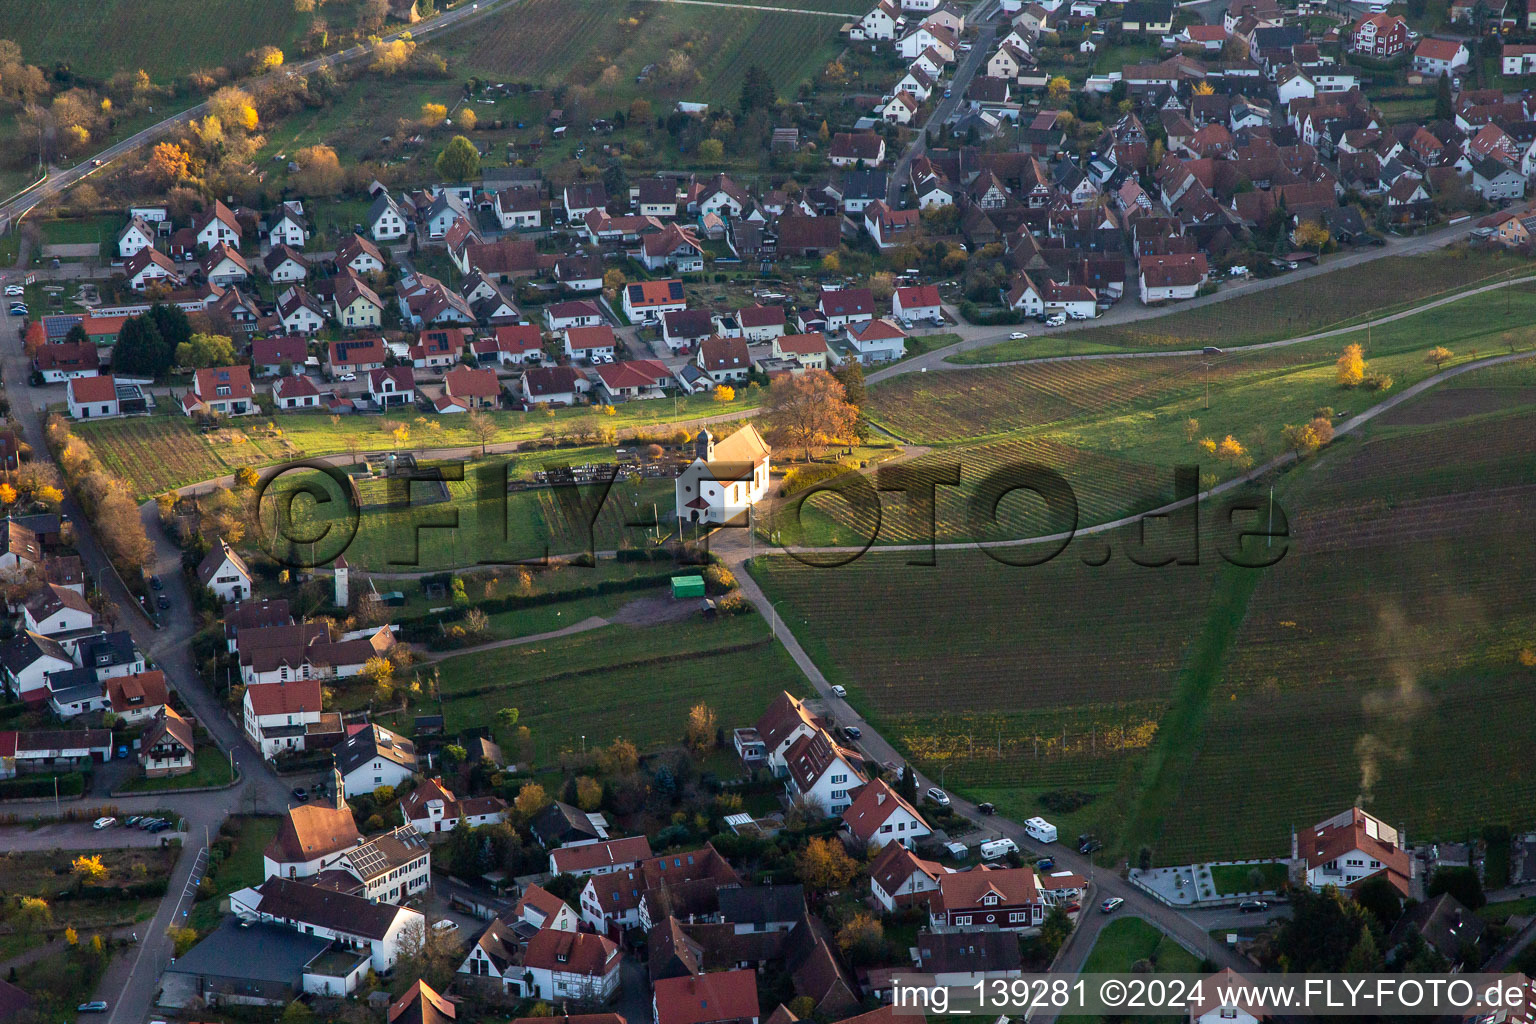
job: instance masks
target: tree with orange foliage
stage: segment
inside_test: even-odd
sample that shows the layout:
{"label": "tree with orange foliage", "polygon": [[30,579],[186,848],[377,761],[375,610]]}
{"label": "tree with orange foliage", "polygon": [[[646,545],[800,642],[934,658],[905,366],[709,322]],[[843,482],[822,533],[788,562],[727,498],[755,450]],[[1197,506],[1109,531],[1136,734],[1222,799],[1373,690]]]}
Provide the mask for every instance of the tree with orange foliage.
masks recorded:
{"label": "tree with orange foliage", "polygon": [[168,185],[190,177],[191,169],[191,157],[179,144],[168,142],[162,142],[155,145],[146,164],[147,173],[159,182]]}
{"label": "tree with orange foliage", "polygon": [[847,401],[844,386],[825,370],[808,370],[800,374],[781,376],[770,386],[764,408],[764,419],[770,432],[782,446],[803,449],[805,460],[809,461],[813,450],[844,441],[852,437],[858,422],[858,410]]}

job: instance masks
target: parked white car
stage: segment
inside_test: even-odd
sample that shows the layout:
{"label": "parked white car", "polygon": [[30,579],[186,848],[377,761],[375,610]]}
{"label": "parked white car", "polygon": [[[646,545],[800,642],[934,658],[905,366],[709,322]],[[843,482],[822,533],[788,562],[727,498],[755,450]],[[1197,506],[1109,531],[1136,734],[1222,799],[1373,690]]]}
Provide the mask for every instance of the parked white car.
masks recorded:
{"label": "parked white car", "polygon": [[951,801],[946,792],[937,787],[931,787],[927,792],[927,797],[940,807],[946,807],[950,806]]}
{"label": "parked white car", "polygon": [[113,826],[117,824],[117,818],[110,816],[105,816],[97,819],[93,822],[93,829],[98,830],[102,830]]}
{"label": "parked white car", "polygon": [[1029,335],[1025,332],[1019,331],[1014,331],[1009,334],[1009,340],[1020,340],[1027,339]]}

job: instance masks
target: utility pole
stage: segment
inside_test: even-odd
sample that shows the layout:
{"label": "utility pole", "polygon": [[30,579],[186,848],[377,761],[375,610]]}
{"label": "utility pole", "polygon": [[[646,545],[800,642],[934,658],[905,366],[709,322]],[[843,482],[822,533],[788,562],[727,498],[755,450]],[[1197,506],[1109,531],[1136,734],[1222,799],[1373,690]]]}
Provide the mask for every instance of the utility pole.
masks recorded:
{"label": "utility pole", "polygon": [[1210,394],[1209,371],[1211,363],[1207,361],[1203,363],[1205,374],[1205,410],[1209,412],[1210,406]]}

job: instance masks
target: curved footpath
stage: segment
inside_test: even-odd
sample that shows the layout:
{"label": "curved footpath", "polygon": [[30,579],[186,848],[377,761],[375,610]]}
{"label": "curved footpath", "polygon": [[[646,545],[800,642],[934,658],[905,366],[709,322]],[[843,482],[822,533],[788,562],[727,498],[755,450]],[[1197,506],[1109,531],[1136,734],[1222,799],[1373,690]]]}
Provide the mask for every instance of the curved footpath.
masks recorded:
{"label": "curved footpath", "polygon": [[[1190,349],[1095,353],[1036,357],[983,363],[952,363],[946,361],[948,355],[1009,341],[1005,334],[995,338],[966,340],[926,353],[922,356],[875,372],[866,377],[866,384],[874,384],[902,374],[933,370],[941,372],[959,372],[1029,364],[1176,357],[1204,356],[1203,348]],[[1273,341],[1233,347],[1224,350],[1223,355],[1239,355],[1250,352],[1286,347],[1354,332],[1394,322],[1477,295],[1516,285],[1536,282],[1536,274],[1492,283],[1439,298],[1411,308],[1363,322]]]}

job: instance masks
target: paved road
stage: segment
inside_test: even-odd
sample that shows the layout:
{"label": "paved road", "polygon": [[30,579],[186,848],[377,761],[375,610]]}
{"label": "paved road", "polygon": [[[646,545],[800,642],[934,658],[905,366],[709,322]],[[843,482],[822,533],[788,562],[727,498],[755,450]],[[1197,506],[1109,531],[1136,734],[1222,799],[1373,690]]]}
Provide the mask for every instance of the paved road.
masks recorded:
{"label": "paved road", "polygon": [[[101,151],[83,159],[69,169],[52,169],[44,181],[20,192],[0,205],[0,223],[8,218],[13,222],[34,207],[124,156],[181,128],[189,121],[204,114],[208,106],[205,102],[170,116]],[[389,42],[407,33],[418,40],[485,16],[492,10],[517,0],[480,0],[443,13],[428,21],[395,31],[382,38]],[[286,65],[277,74],[307,74],[325,66],[343,66],[366,58],[372,51],[367,45],[358,45],[335,54],[329,54]]]}
{"label": "paved road", "polygon": [[941,95],[929,117],[894,165],[888,179],[887,205],[898,208],[902,187],[908,180],[908,170],[913,160],[926,151],[929,130],[947,123],[964,101],[964,96],[974,75],[984,65],[997,31],[997,25],[988,20],[997,9],[998,0],[984,0],[967,15],[969,23],[979,24],[978,35],[972,42],[972,49],[962,55],[952,79],[945,87],[952,94],[947,97]]}

